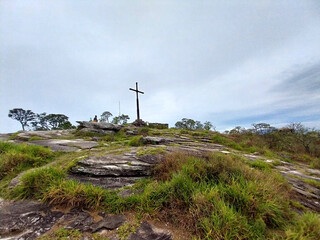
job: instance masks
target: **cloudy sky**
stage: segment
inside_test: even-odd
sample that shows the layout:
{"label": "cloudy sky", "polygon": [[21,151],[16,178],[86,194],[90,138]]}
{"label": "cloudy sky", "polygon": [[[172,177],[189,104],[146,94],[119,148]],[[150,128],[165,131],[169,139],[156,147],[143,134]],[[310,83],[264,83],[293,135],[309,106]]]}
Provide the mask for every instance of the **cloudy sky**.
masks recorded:
{"label": "cloudy sky", "polygon": [[184,117],[202,121],[211,121],[220,131],[240,125],[248,127],[253,123],[266,122],[278,127],[291,122],[302,122],[308,126],[320,128],[320,2],[316,0],[265,0],[204,1],[198,0],[157,0],[27,0],[0,0],[0,132],[13,132],[21,129],[20,124],[7,116],[10,109],[17,108],[30,109],[37,113],[61,113],[67,115],[74,124],[76,120],[87,120],[107,110],[118,116],[120,103],[120,113],[128,114],[133,122],[136,117],[135,92],[129,91],[138,81],[140,89],[146,93],[140,96],[141,118],[150,122],[166,122],[173,126],[175,122]]}

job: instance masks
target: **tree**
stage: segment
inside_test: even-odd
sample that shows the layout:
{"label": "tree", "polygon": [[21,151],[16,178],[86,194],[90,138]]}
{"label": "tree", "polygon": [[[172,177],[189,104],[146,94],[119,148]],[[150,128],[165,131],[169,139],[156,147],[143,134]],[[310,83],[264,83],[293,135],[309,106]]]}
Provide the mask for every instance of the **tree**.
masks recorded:
{"label": "tree", "polygon": [[109,117],[114,116],[108,111],[106,111],[102,113],[100,117],[100,122],[108,122],[109,124]]}
{"label": "tree", "polygon": [[215,132],[215,127],[213,126],[211,122],[207,121],[205,122],[204,123],[204,127],[202,127],[206,130],[211,130],[209,129],[213,128]]}
{"label": "tree", "polygon": [[126,124],[127,122],[127,121],[131,118],[127,115],[122,114],[122,115],[114,117],[112,121],[113,124]]}
{"label": "tree", "polygon": [[9,110],[8,118],[9,117],[18,121],[19,121],[22,127],[23,131],[25,131],[25,127],[30,125],[28,123],[34,120],[36,116],[35,113],[30,110],[25,110],[21,108],[15,108],[11,110]]}
{"label": "tree", "polygon": [[253,132],[257,134],[262,135],[266,134],[271,133],[276,130],[276,128],[271,126],[270,124],[264,123],[258,123],[256,124],[252,124],[254,128]]}
{"label": "tree", "polygon": [[46,119],[47,123],[52,130],[55,129],[68,129],[72,128],[72,124],[68,121],[68,117],[66,115],[62,114],[50,114],[46,116],[45,117],[45,121]]}
{"label": "tree", "polygon": [[45,112],[44,113],[38,114],[37,113],[33,122],[31,122],[31,124],[35,131],[36,130],[50,130],[50,126],[49,128],[47,120],[46,116],[47,116]]}

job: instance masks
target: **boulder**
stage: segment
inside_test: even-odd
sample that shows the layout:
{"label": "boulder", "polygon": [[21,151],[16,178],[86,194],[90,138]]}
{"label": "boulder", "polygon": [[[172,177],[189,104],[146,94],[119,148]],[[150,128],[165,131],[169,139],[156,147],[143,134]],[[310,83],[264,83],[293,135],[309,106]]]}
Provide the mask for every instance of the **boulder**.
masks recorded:
{"label": "boulder", "polygon": [[[82,131],[87,131],[100,133],[104,134],[108,134],[119,131],[122,127],[123,126],[115,124],[103,122],[93,122],[81,121],[77,121],[78,124],[79,122],[79,129]],[[84,130],[85,129],[87,130]]]}
{"label": "boulder", "polygon": [[170,232],[166,230],[158,228],[154,226],[147,222],[143,222],[139,228],[136,233],[130,235],[128,239],[129,240],[172,240],[172,237]]}

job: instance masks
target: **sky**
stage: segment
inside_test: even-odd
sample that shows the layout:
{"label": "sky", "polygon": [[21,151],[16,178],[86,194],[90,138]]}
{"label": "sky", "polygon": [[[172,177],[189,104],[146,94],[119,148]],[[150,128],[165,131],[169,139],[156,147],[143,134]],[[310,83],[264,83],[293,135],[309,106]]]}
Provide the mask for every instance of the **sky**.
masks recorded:
{"label": "sky", "polygon": [[213,0],[134,0],[0,0],[0,133],[13,132],[21,129],[20,123],[8,117],[9,110],[15,108],[29,109],[36,113],[57,113],[67,115],[73,124],[78,120],[87,120],[108,110],[116,117],[119,113],[130,115],[130,121],[136,120],[136,106],[135,93],[129,90],[139,83],[139,89],[146,93],[139,96],[141,119],[150,122],[169,123],[170,127],[183,118],[189,118],[203,122],[210,121],[220,132],[237,126],[250,127],[252,123],[266,122],[278,128],[292,122],[300,122],[309,127],[320,128],[320,1],[316,0],[231,0],[227,1]]}

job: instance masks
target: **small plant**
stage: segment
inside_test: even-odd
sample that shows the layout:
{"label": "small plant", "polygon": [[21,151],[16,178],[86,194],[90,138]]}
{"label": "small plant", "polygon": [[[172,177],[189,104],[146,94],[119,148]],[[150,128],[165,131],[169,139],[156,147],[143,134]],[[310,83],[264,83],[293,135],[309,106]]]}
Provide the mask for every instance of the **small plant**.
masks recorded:
{"label": "small plant", "polygon": [[82,236],[82,235],[79,230],[73,229],[68,230],[64,228],[62,228],[46,236],[39,237],[38,239],[41,240],[80,240]]}
{"label": "small plant", "polygon": [[135,136],[131,138],[131,139],[128,143],[129,146],[142,146],[143,144],[142,140],[142,136]]}
{"label": "small plant", "polygon": [[145,150],[141,150],[137,152],[137,154],[138,156],[150,154],[148,155],[152,155],[163,154],[166,152],[164,147],[159,147],[157,148],[149,148]]}
{"label": "small plant", "polygon": [[129,223],[127,222],[120,226],[117,231],[118,235],[118,238],[119,236],[120,240],[124,240],[128,239],[129,236],[137,231],[137,229],[139,226],[139,224],[137,222],[133,223]]}
{"label": "small plant", "polygon": [[286,231],[286,239],[291,240],[298,240],[302,239],[309,240],[315,240],[320,239],[320,219],[318,215],[314,213],[308,212],[307,212],[303,214],[301,218],[297,220],[293,226],[289,227]]}
{"label": "small plant", "polygon": [[29,141],[42,140],[44,140],[44,138],[37,136],[32,136],[32,137],[27,140]]}

